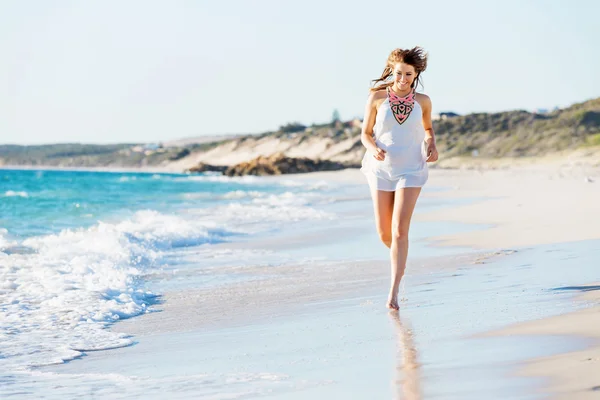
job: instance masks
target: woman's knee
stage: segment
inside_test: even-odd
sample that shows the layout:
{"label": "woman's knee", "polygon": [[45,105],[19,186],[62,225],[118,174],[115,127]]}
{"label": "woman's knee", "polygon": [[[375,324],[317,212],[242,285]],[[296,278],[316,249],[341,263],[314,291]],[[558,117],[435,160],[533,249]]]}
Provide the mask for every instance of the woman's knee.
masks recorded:
{"label": "woman's knee", "polygon": [[408,241],[408,227],[396,226],[398,227],[393,227],[391,235],[391,239],[394,241],[398,242],[403,241]]}

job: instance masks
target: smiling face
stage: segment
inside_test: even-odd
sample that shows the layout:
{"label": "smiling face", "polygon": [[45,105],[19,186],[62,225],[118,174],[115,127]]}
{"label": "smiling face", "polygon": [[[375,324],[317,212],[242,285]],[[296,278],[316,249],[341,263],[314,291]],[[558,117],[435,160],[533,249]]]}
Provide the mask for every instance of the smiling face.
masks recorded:
{"label": "smiling face", "polygon": [[394,65],[393,70],[393,77],[394,85],[399,91],[409,90],[417,76],[414,66],[405,63],[399,62]]}

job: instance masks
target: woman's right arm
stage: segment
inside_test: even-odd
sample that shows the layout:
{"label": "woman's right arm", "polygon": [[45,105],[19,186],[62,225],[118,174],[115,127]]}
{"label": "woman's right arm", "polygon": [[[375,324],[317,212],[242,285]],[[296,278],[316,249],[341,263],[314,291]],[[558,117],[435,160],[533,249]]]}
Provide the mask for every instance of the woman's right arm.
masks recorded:
{"label": "woman's right arm", "polygon": [[375,140],[373,137],[373,128],[374,128],[377,110],[376,105],[377,104],[376,97],[376,92],[372,92],[369,96],[365,109],[365,114],[364,116],[361,134],[361,141],[369,153],[373,154],[376,159],[381,161],[385,159],[385,151],[377,147]]}

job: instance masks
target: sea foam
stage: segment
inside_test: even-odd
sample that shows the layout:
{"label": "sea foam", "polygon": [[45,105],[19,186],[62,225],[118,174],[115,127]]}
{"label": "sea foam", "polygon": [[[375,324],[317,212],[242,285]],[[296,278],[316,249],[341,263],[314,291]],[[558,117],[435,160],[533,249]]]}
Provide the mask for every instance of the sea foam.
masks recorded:
{"label": "sea foam", "polygon": [[4,358],[0,359],[0,366],[8,365],[15,368],[59,363],[80,356],[82,351],[105,349],[129,345],[132,341],[127,336],[104,329],[115,321],[147,312],[156,300],[156,295],[144,289],[139,277],[147,269],[160,268],[161,258],[165,251],[179,247],[218,241],[229,233],[211,223],[191,222],[181,217],[150,211],[139,211],[127,220],[115,224],[101,223],[86,229],[66,229],[56,234],[29,238],[20,244],[32,250],[29,254],[0,252],[0,290],[3,306],[0,310],[0,353]]}
{"label": "sea foam", "polygon": [[25,198],[29,197],[28,193],[24,191],[17,191],[9,190],[4,193],[5,198],[6,197],[20,197]]}
{"label": "sea foam", "polygon": [[[85,351],[106,349],[130,345],[132,341],[129,336],[105,329],[116,321],[152,311],[160,296],[145,289],[144,277],[150,276],[167,266],[170,254],[179,254],[184,248],[234,239],[236,235],[265,231],[296,221],[310,219],[329,219],[333,216],[310,206],[318,199],[311,193],[296,194],[289,192],[276,195],[255,193],[230,192],[226,202],[215,207],[181,211],[177,216],[149,210],[137,212],[125,220],[100,222],[88,228],[65,229],[55,234],[31,237],[16,243],[10,242],[8,230],[0,231],[0,294],[3,306],[0,313],[0,369],[22,370],[28,367],[59,363],[79,357]],[[28,251],[7,251],[4,244],[17,246]]]}

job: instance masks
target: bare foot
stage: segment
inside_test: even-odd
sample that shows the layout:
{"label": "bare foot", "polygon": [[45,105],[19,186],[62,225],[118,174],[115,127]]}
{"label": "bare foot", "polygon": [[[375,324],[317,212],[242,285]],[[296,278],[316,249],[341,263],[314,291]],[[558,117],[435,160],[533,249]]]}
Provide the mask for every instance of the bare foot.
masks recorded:
{"label": "bare foot", "polygon": [[398,302],[397,299],[397,295],[393,295],[391,294],[387,302],[387,308],[394,310],[399,310]]}

